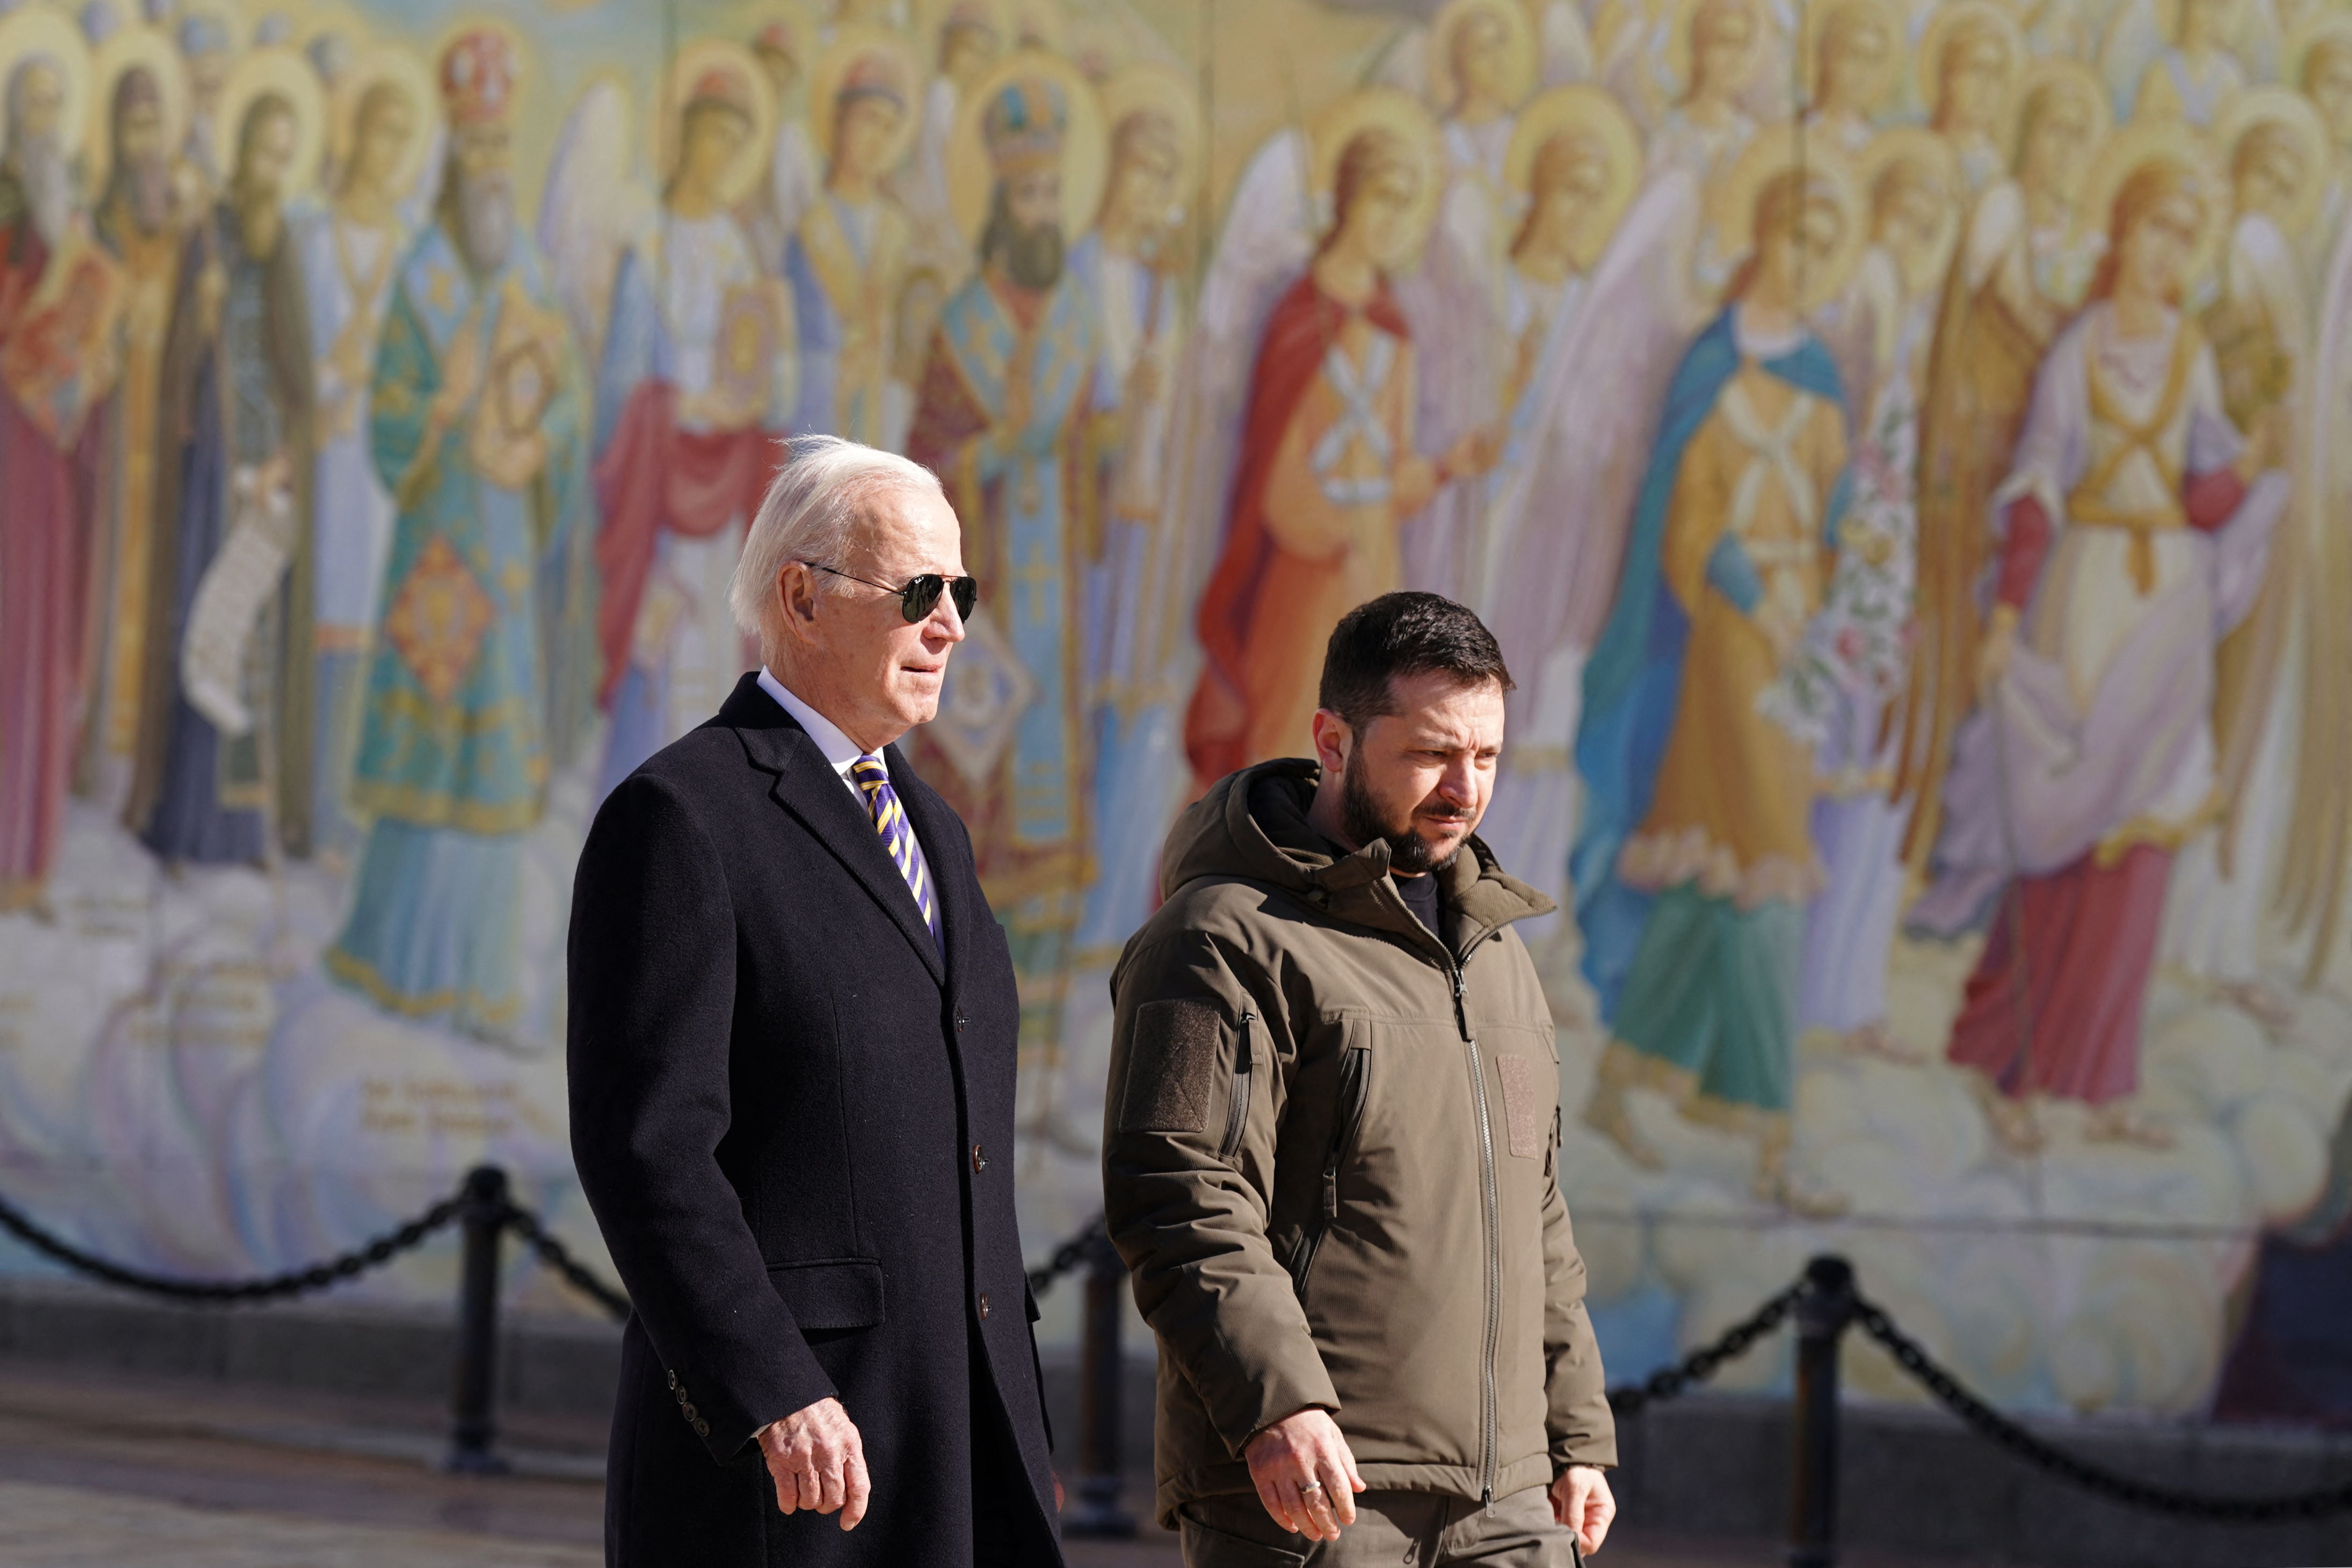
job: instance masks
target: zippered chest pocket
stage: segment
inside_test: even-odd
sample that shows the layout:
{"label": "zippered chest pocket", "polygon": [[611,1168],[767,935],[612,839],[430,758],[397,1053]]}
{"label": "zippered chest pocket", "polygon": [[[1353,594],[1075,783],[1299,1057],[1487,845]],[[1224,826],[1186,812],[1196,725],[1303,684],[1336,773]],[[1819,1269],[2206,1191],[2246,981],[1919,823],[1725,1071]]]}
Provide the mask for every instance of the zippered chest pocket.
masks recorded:
{"label": "zippered chest pocket", "polygon": [[1339,1058],[1334,1118],[1320,1175],[1316,1209],[1307,1221],[1291,1262],[1295,1291],[1303,1298],[1315,1256],[1339,1212],[1339,1174],[1360,1136],[1369,1099],[1370,1051],[1364,1045],[1347,1047]]}

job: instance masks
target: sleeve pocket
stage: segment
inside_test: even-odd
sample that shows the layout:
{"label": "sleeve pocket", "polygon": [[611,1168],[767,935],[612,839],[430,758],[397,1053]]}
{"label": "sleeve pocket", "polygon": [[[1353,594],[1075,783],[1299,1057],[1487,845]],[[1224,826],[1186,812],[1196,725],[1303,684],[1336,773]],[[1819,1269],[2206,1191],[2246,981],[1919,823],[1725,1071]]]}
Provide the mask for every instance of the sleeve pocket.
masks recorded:
{"label": "sleeve pocket", "polygon": [[768,1266],[769,1283],[792,1311],[796,1324],[803,1332],[872,1328],[885,1320],[885,1275],[878,1260],[847,1258]]}
{"label": "sleeve pocket", "polygon": [[1223,1026],[1222,1011],[1212,1004],[1182,999],[1148,1003],[1137,1009],[1119,1114],[1119,1129],[1132,1132],[1200,1132],[1206,1128]]}

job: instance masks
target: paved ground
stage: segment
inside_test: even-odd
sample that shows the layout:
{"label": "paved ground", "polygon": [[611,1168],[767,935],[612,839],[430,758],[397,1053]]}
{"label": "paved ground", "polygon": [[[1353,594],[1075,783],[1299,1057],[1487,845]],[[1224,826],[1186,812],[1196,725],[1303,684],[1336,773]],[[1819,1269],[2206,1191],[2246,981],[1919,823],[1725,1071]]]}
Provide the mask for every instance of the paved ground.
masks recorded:
{"label": "paved ground", "polygon": [[[599,1568],[602,1429],[592,1423],[514,1419],[505,1439],[519,1473],[492,1480],[442,1476],[430,1467],[442,1447],[440,1411],[403,1402],[359,1401],[168,1380],[70,1374],[0,1360],[0,1568]],[[1600,1561],[1610,1568],[1729,1568],[1780,1561],[1773,1543],[1646,1538],[1615,1542]],[[1070,1568],[1177,1568],[1172,1537],[1151,1528],[1135,1543],[1072,1542]],[[1851,1558],[1848,1568],[1903,1568]]]}

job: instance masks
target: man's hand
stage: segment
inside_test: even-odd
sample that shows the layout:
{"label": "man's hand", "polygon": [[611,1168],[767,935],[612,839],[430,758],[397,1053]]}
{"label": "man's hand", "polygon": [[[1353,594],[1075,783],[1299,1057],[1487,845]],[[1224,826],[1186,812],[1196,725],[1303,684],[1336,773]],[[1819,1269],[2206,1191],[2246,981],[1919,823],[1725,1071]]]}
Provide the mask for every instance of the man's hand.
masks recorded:
{"label": "man's hand", "polygon": [[841,1529],[849,1531],[865,1518],[871,1491],[860,1434],[837,1399],[827,1397],[760,1430],[756,1437],[775,1486],[778,1507],[786,1516],[803,1509],[824,1513],[839,1512]]}
{"label": "man's hand", "polygon": [[1315,1541],[1338,1540],[1341,1527],[1357,1521],[1352,1494],[1365,1489],[1346,1441],[1328,1413],[1317,1407],[1299,1411],[1256,1434],[1245,1447],[1244,1455],[1255,1489],[1270,1516],[1286,1530]]}
{"label": "man's hand", "polygon": [[1604,1471],[1586,1465],[1574,1465],[1562,1471],[1549,1490],[1556,1522],[1576,1531],[1582,1553],[1596,1553],[1601,1547],[1617,1510]]}

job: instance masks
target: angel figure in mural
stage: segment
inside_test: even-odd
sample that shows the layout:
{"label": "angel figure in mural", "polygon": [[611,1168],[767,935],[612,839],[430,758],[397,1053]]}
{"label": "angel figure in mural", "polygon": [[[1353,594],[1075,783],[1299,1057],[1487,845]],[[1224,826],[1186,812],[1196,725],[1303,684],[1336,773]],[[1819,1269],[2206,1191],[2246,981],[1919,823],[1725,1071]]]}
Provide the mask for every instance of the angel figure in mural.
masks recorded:
{"label": "angel figure in mural", "polygon": [[[1099,496],[1092,462],[1099,342],[1087,293],[1067,265],[1067,236],[1099,209],[1108,146],[1095,89],[1060,58],[1024,49],[1004,59],[965,102],[950,152],[950,190],[978,249],[980,271],[946,300],[932,340],[907,454],[940,475],[966,530],[966,558],[986,594],[946,683],[940,718],[918,735],[915,756],[970,828],[982,885],[1007,931],[1022,995],[1021,1046],[1040,1083],[1050,1083],[1058,1051],[1072,935],[1082,914],[1089,870],[1088,800],[1093,782],[1080,657],[1085,584],[1081,552]],[[1032,1108],[1029,1125],[1051,1133],[1050,1110]]]}
{"label": "angel figure in mural", "polygon": [[1998,1139],[2021,1152],[2041,1147],[2038,1097],[2084,1103],[2089,1139],[2164,1147],[2170,1131],[2134,1110],[2142,1010],[2176,848],[2211,819],[2219,784],[2212,712],[2216,641],[2244,618],[2262,586],[2272,532],[2289,500],[2283,411],[2273,405],[2248,435],[2231,423],[2214,350],[2181,301],[2213,258],[2227,222],[2226,184],[2183,126],[2158,124],[2117,133],[2088,182],[2088,212],[2105,215],[2107,247],[2087,306],[2045,355],[2009,475],[1991,499],[2000,531],[1978,676],[1983,702],[1956,745],[1931,897],[1975,906],[1990,929],[1951,1031],[1948,1055],[1979,1089]]}
{"label": "angel figure in mural", "polygon": [[961,286],[974,268],[969,240],[956,221],[950,180],[950,148],[966,105],[982,79],[1018,42],[1018,25],[1007,0],[931,0],[923,8],[914,33],[920,46],[934,51],[923,63],[929,74],[923,92],[915,150],[891,182],[914,226],[909,265],[938,276],[950,289]]}
{"label": "angel figure in mural", "polygon": [[1647,148],[1651,173],[1681,168],[1692,174],[1705,192],[1726,175],[1756,133],[1756,122],[1741,101],[1762,64],[1767,20],[1760,0],[1685,0],[1666,9],[1676,18],[1666,58],[1677,67],[1679,91],[1654,131]]}
{"label": "angel figure in mural", "polygon": [[[2296,742],[2332,755],[2347,737],[2342,692],[2330,689],[2305,705],[2300,726],[2284,700],[2294,639],[2313,635],[2312,620],[2338,616],[2346,584],[2318,575],[2331,563],[2341,576],[2345,552],[2322,548],[2298,522],[2313,513],[2305,500],[2273,536],[2263,588],[2242,624],[2221,641],[2215,656],[2213,719],[2221,819],[2182,845],[2170,880],[2159,955],[2275,1029],[2292,1021],[2292,1006],[2263,981],[2259,942],[2276,883],[2273,871],[2282,843],[2317,846],[2324,829],[2289,837]],[[2294,421],[2305,404],[2315,330],[2298,243],[2316,211],[2327,153],[2326,132],[2308,100],[2284,88],[2266,86],[2240,95],[2215,127],[2230,183],[2231,216],[2220,267],[2220,294],[2199,322],[2215,357],[2224,412],[2242,432],[2275,418],[2286,420],[2285,460],[2300,499],[2314,493],[2315,461]]]}
{"label": "angel figure in mural", "polygon": [[89,103],[90,64],[79,32],[62,15],[37,9],[0,21],[0,473],[9,489],[5,525],[0,527],[0,911],[47,909],[47,886],[63,825],[63,809],[76,753],[87,665],[92,494],[105,437],[89,414],[112,388],[121,289],[118,268],[93,240],[74,204],[72,170]]}
{"label": "angel figure in mural", "polygon": [[121,370],[104,416],[107,447],[100,460],[112,481],[102,489],[96,537],[103,544],[91,601],[100,616],[93,642],[77,788],[114,810],[122,803],[141,729],[149,596],[152,587],[155,483],[162,446],[157,421],[163,362],[183,241],[192,216],[173,174],[190,110],[184,69],[166,37],[152,26],[130,26],[116,32],[96,56],[93,88],[104,128],[91,142],[85,171],[97,193],[91,229],[121,271]]}
{"label": "angel figure in mural", "polygon": [[[1541,90],[1585,81],[1596,75],[1596,53],[1581,0],[1506,0],[1520,16],[1533,86]],[[1448,49],[1442,40],[1447,31],[1442,9],[1427,26],[1413,26],[1400,34],[1372,75],[1370,84],[1392,86],[1444,107],[1448,100],[1444,84]],[[1620,26],[1635,18],[1613,12],[1610,21]],[[1623,30],[1638,34],[1638,25]]]}
{"label": "angel figure in mural", "polygon": [[807,203],[788,251],[785,271],[792,286],[799,334],[801,369],[795,432],[831,434],[876,447],[882,444],[893,335],[911,238],[909,221],[884,183],[905,157],[918,128],[912,113],[919,70],[913,52],[895,34],[843,30],[819,64],[810,97],[816,146],[824,166],[824,188]]}
{"label": "angel figure in mural", "polygon": [[[1432,86],[1441,119],[1445,173],[1435,220],[1418,267],[1396,280],[1396,296],[1412,333],[1418,366],[1415,425],[1423,440],[1440,450],[1474,435],[1490,438],[1501,416],[1500,396],[1506,374],[1505,278],[1512,214],[1503,170],[1517,110],[1534,86],[1536,61],[1528,20],[1515,0],[1450,0],[1430,29]],[[1445,485],[1405,528],[1401,541],[1405,584],[1461,598],[1484,497],[1475,483]]]}
{"label": "angel figure in mural", "polygon": [[[1613,595],[1633,498],[1665,382],[1688,339],[1680,312],[1662,309],[1654,234],[1627,216],[1642,179],[1639,133],[1613,99],[1600,89],[1572,86],[1544,94],[1526,108],[1505,163],[1505,183],[1524,207],[1509,248],[1505,319],[1507,347],[1498,399],[1505,416],[1496,468],[1478,489],[1483,509],[1468,596],[1520,673],[1520,687],[1507,696],[1512,741],[1501,762],[1481,836],[1565,909],[1569,837],[1574,816],[1574,776],[1570,766],[1584,659]],[[1553,915],[1530,926],[1527,940],[1542,953],[1567,922]]]}
{"label": "angel figure in mural", "polygon": [[337,184],[327,204],[312,214],[299,235],[315,362],[316,444],[313,616],[316,665],[312,816],[317,850],[336,863],[347,864],[362,841],[363,828],[350,809],[351,765],[356,753],[366,651],[381,591],[394,507],[367,450],[367,394],[394,268],[411,236],[400,207],[424,172],[434,142],[436,100],[429,74],[416,55],[395,46],[378,43],[344,72],[331,143]]}
{"label": "angel figure in mural", "polygon": [[814,200],[823,171],[802,106],[809,34],[803,21],[796,16],[772,16],[753,36],[749,46],[767,82],[775,111],[774,137],[765,169],[737,212],[761,270],[781,276],[789,245],[810,202]]}
{"label": "angel figure in mural", "polygon": [[294,51],[268,48],[241,59],[221,99],[219,162],[227,175],[216,204],[195,222],[184,245],[161,376],[158,465],[140,748],[126,816],[138,836],[165,864],[265,864],[279,853],[306,856],[310,847],[313,694],[313,344],[297,237],[290,232],[284,205],[318,169],[326,114],[316,76]]}
{"label": "angel figure in mural", "polygon": [[1835,571],[1802,648],[1783,672],[1775,710],[1819,738],[1811,831],[1826,880],[1807,913],[1798,1008],[1800,1028],[1831,1030],[1850,1050],[1904,1058],[1888,1029],[1887,974],[1905,879],[1901,851],[1906,809],[1890,797],[1895,739],[1886,717],[1904,689],[1916,578],[1916,458],[1921,391],[1944,277],[1960,223],[1961,176],[1948,143],[1923,127],[1884,132],[1868,148],[1860,167],[1871,237],[1851,283],[1816,319],[1836,361],[1853,426],[1852,482]]}
{"label": "angel figure in mural", "polygon": [[1850,157],[1858,157],[1877,132],[1876,121],[1900,80],[1904,38],[1900,14],[1890,0],[1842,0],[1820,13],[1810,56],[1811,93],[1805,122],[1810,131]]}
{"label": "angel figure in mural", "polygon": [[1327,108],[1314,128],[1312,191],[1329,199],[1331,218],[1309,263],[1272,310],[1256,349],[1223,548],[1196,613],[1205,665],[1187,711],[1184,739],[1197,790],[1251,762],[1299,752],[1316,706],[1323,649],[1339,618],[1357,605],[1402,585],[1399,530],[1447,480],[1479,471],[1487,437],[1477,432],[1436,460],[1420,451],[1414,432],[1415,346],[1389,280],[1424,239],[1437,204],[1443,164],[1437,126],[1418,101],[1392,89],[1365,89]]}
{"label": "angel figure in mural", "polygon": [[[2106,133],[2105,100],[2095,75],[2070,61],[2037,61],[2021,97],[2013,174],[1984,190],[1974,205],[1948,278],[1927,363],[1928,382],[1919,419],[1916,620],[1895,765],[1895,797],[1909,809],[1904,858],[1915,869],[1924,867],[1941,824],[1941,795],[1957,726],[1976,702],[1975,672],[1983,626],[1979,594],[1991,544],[1989,500],[2003,476],[2023,420],[2036,367],[2084,295],[2101,240],[2097,225],[2076,221],[2080,184],[2092,155]],[[1937,925],[1931,906],[1913,917],[1932,931]]]}
{"label": "angel figure in mural", "polygon": [[728,607],[728,587],[748,524],[774,468],[774,444],[790,427],[795,358],[793,307],[784,283],[762,271],[734,211],[760,176],[774,132],[766,78],[747,49],[723,39],[689,43],[670,66],[667,102],[677,105],[657,230],[621,256],[597,378],[598,426],[592,472],[601,519],[596,541],[603,704],[611,718],[598,785],[599,800],[656,751],[707,720],[753,658]]}
{"label": "angel figure in mural", "polygon": [[1969,193],[1977,194],[2008,168],[2005,143],[2013,89],[2025,61],[2024,44],[2010,14],[1992,0],[1951,0],[1935,11],[1919,43],[1915,60],[1921,100],[1928,107],[1930,126],[1951,144]]}
{"label": "angel figure in mural", "polygon": [[521,46],[503,26],[483,21],[463,26],[445,47],[437,70],[449,136],[434,219],[399,263],[369,394],[371,456],[397,508],[380,621],[373,646],[353,795],[373,819],[345,926],[324,960],[330,975],[398,1016],[439,1021],[486,1040],[513,1040],[521,1012],[519,959],[523,835],[540,820],[551,759],[549,714],[562,681],[596,679],[593,639],[570,670],[547,668],[549,647],[574,648],[593,627],[588,576],[587,395],[562,308],[515,212],[510,158]]}
{"label": "angel figure in mural", "polygon": [[1663,1160],[1633,1122],[1625,1096],[1635,1084],[1662,1089],[1687,1117],[1721,1122],[1757,1137],[1756,1193],[1801,1212],[1834,1212],[1838,1200],[1797,1180],[1787,1168],[1804,906],[1822,881],[1810,834],[1813,759],[1806,744],[1759,705],[1822,603],[1845,510],[1848,438],[1835,363],[1804,321],[1850,275],[1865,234],[1853,175],[1833,152],[1779,134],[1759,141],[1726,181],[1713,213],[1727,251],[1746,251],[1722,312],[1695,342],[1674,376],[1645,476],[1615,606],[1589,662],[1575,755],[1586,794],[1571,868],[1588,977],[1612,1038],[1584,1115],[1639,1165],[1658,1169]]}
{"label": "angel figure in mural", "polygon": [[[601,365],[607,331],[614,320],[614,289],[622,258],[632,247],[649,243],[658,218],[652,195],[635,173],[636,130],[630,89],[618,73],[597,73],[584,86],[561,126],[550,163],[535,228],[540,255],[585,366]],[[619,405],[595,408],[595,430],[602,437],[619,416]]]}
{"label": "angel figure in mural", "polygon": [[1097,753],[1092,831],[1095,881],[1078,942],[1081,952],[1115,947],[1140,923],[1157,901],[1159,827],[1173,817],[1188,773],[1179,763],[1179,724],[1187,668],[1180,645],[1189,581],[1181,552],[1186,545],[1164,511],[1172,461],[1169,442],[1174,379],[1187,329],[1178,234],[1200,192],[1205,130],[1196,90],[1181,72],[1145,63],[1112,74],[1101,92],[1110,139],[1110,167],[1099,217],[1071,252],[1071,267],[1095,310],[1098,360],[1095,381],[1096,415],[1109,429],[1095,537],[1087,543],[1086,703]]}
{"label": "angel figure in mural", "polygon": [[2112,19],[2101,53],[2100,68],[2110,87],[2118,120],[2181,120],[2200,128],[2211,125],[2226,102],[2248,85],[2249,71],[2232,47],[2247,0],[2127,0]]}

